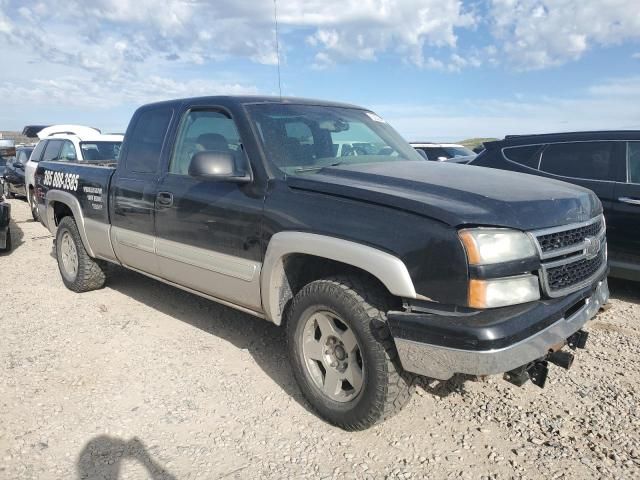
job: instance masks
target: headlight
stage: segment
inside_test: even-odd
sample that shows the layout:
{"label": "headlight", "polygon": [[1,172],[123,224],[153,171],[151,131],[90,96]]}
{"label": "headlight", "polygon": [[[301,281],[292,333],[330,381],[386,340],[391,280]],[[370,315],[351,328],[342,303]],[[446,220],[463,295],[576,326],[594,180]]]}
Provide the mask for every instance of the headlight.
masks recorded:
{"label": "headlight", "polygon": [[519,276],[485,280],[471,279],[469,284],[468,299],[469,307],[485,309],[518,304],[538,300],[540,296],[538,283],[538,279],[535,275],[527,274]]}
{"label": "headlight", "polygon": [[491,228],[462,229],[459,233],[460,238],[464,245],[470,265],[484,265],[505,262],[533,257],[537,254],[534,245],[528,236],[524,233],[516,230]]}

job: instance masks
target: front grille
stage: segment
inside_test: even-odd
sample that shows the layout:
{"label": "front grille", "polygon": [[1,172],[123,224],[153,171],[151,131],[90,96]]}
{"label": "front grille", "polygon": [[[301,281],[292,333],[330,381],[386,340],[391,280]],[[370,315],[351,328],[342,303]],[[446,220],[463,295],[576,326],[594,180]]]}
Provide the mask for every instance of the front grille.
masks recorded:
{"label": "front grille", "polygon": [[564,248],[573,246],[582,243],[586,237],[594,237],[602,230],[603,224],[602,218],[599,218],[596,222],[589,225],[584,226],[568,230],[550,233],[537,236],[538,242],[543,253],[547,253]]}
{"label": "front grille", "polygon": [[541,284],[546,295],[550,297],[558,297],[582,288],[606,267],[606,244],[604,219],[601,215],[588,222],[549,229],[533,232],[533,237],[536,241],[541,255],[542,267],[540,272]]}
{"label": "front grille", "polygon": [[573,286],[582,284],[598,272],[605,262],[604,247],[597,256],[591,259],[583,259],[570,263],[546,269],[547,285],[551,292],[564,290]]}

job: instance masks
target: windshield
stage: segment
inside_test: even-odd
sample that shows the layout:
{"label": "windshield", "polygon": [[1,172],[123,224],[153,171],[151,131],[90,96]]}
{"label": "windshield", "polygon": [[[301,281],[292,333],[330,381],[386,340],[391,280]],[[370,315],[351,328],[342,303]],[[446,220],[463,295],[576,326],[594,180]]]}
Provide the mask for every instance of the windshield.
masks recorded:
{"label": "windshield", "polygon": [[258,132],[266,155],[280,170],[287,174],[298,174],[315,173],[324,167],[345,164],[400,161],[409,160],[422,161],[422,157],[383,120],[372,112],[351,108],[307,105],[267,104],[255,104],[246,106]]}
{"label": "windshield", "polygon": [[117,160],[119,155],[120,149],[122,142],[114,141],[94,141],[90,142],[81,142],[80,146],[82,150],[82,158],[86,161],[94,161]]}
{"label": "windshield", "polygon": [[452,158],[466,156],[472,156],[476,154],[471,150],[464,147],[444,147],[444,151],[445,149],[449,155],[448,158]]}

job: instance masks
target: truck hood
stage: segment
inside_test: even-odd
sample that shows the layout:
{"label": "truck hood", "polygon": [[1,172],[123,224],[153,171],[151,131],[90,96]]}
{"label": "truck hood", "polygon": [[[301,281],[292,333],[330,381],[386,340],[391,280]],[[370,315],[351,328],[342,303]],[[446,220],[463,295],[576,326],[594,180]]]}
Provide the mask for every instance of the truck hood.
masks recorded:
{"label": "truck hood", "polygon": [[325,168],[315,174],[288,177],[287,182],[293,188],[334,195],[400,209],[435,219],[452,226],[471,225],[497,226],[528,230],[544,228],[585,221],[603,212],[601,203],[594,193],[587,189],[563,182],[536,176],[468,165],[453,164],[444,162],[408,161],[360,164]]}

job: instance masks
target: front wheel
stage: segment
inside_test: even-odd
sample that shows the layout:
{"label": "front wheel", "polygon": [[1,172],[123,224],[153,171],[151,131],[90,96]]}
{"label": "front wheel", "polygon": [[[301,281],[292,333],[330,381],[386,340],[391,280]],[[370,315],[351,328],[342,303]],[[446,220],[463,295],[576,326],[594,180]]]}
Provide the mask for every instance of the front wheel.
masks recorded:
{"label": "front wheel", "polygon": [[390,417],[404,407],[409,400],[413,390],[412,376],[402,371],[397,359],[397,353],[386,324],[386,295],[377,285],[359,282],[359,278],[339,277],[315,281],[305,286],[295,297],[289,310],[287,328],[289,354],[295,376],[305,397],[324,419],[347,430],[363,430]]}
{"label": "front wheel", "polygon": [[84,292],[98,289],[103,287],[106,279],[104,263],[90,257],[84,247],[76,223],[72,217],[64,217],[58,225],[56,237],[56,256],[60,272],[65,286],[74,292]]}

